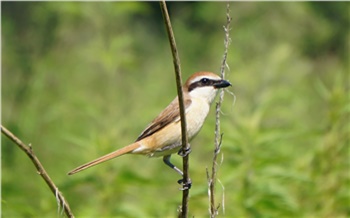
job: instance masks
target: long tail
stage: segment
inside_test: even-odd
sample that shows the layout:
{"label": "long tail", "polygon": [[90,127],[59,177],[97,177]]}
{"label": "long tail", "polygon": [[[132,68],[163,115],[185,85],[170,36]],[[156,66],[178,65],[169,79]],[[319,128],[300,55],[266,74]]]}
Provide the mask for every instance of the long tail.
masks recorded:
{"label": "long tail", "polygon": [[103,156],[85,164],[78,167],[69,172],[68,175],[71,175],[86,169],[101,163],[117,157],[123,155],[132,151],[136,149],[140,146],[138,142],[134,142],[136,143],[131,144],[120,149]]}

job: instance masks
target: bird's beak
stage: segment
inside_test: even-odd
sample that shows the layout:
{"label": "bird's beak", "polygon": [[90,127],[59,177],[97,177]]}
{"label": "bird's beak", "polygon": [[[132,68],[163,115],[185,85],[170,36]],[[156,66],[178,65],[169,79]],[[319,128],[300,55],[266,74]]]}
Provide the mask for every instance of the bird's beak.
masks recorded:
{"label": "bird's beak", "polygon": [[225,80],[220,80],[216,82],[215,82],[213,86],[215,87],[213,88],[224,88],[230,86],[232,86],[231,83]]}

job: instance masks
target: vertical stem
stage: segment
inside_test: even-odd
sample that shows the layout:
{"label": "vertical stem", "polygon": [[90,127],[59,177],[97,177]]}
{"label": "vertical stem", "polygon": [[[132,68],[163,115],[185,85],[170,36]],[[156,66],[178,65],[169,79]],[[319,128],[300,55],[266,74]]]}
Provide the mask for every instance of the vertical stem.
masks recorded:
{"label": "vertical stem", "polygon": [[[160,5],[162,12],[167,32],[171,47],[175,72],[178,96],[180,113],[181,123],[182,145],[182,150],[185,151],[189,150],[189,146],[187,137],[185,112],[183,99],[182,84],[181,74],[180,61],[177,49],[174,35],[172,29],[170,20],[165,1],[160,1]],[[189,189],[183,189],[182,205],[180,217],[187,218],[188,214],[188,209]],[[183,158],[183,181],[186,185],[189,181],[189,176],[188,171],[189,165],[188,161],[189,157],[187,154]]]}
{"label": "vertical stem", "polygon": [[[210,216],[212,218],[216,217],[218,213],[218,209],[219,205],[217,206],[215,202],[215,189],[217,173],[217,157],[220,151],[221,147],[222,134],[220,132],[220,115],[221,105],[223,101],[224,95],[224,91],[220,89],[219,100],[216,104],[216,114],[215,137],[215,147],[214,151],[211,175],[210,178],[208,171],[207,174],[209,187],[209,198],[210,204],[209,208]],[[222,62],[220,71],[221,73],[221,78],[225,78],[225,67],[227,67],[227,61],[228,47],[230,43],[229,32],[230,25],[231,19],[230,15],[229,2],[227,2],[226,11],[226,25],[224,26],[225,36],[224,42],[225,48]]]}

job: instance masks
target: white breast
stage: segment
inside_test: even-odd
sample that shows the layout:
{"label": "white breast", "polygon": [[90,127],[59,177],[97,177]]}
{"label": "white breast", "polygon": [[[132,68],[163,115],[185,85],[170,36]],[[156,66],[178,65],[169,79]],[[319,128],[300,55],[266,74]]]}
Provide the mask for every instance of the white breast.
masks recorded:
{"label": "white breast", "polygon": [[187,112],[186,115],[187,132],[189,140],[191,140],[200,130],[209,112],[210,105],[205,101],[204,101],[200,98],[192,98],[192,103]]}

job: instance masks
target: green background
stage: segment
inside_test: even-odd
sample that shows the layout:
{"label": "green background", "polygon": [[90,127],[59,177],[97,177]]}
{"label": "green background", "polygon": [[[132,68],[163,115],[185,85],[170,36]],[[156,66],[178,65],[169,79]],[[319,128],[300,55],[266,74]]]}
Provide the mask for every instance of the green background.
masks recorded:
{"label": "green background", "polygon": [[[133,142],[144,128],[176,95],[175,79],[171,53],[158,2],[105,2],[101,3],[67,2],[2,2],[2,124],[26,143],[31,143],[35,152],[50,175],[65,196],[77,217],[174,217],[182,195],[176,182],[180,177],[158,159],[127,155],[72,176],[66,176],[67,172],[81,164]],[[220,217],[350,217],[349,198],[349,112],[349,73],[350,23],[348,2],[329,3],[293,2],[275,3],[231,2],[231,45],[229,49],[227,78],[233,85],[229,90],[235,94],[236,98],[226,93],[221,115],[221,129],[224,134],[218,177],[222,185],[218,184],[216,196],[220,206]],[[168,4],[182,65],[183,79],[198,71],[211,71],[219,73],[224,47],[224,25],[226,21],[226,4],[210,2],[184,3],[173,2]],[[1,140],[2,178],[2,217],[58,217],[57,204],[54,197],[26,155],[3,135]],[[211,166],[215,122],[213,106],[202,131],[191,143],[190,170],[193,186],[190,192],[190,217],[208,217],[208,206],[206,168]],[[182,160],[176,155],[171,160],[180,167]]]}

